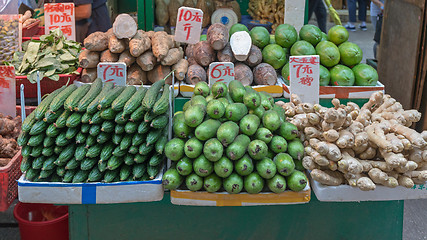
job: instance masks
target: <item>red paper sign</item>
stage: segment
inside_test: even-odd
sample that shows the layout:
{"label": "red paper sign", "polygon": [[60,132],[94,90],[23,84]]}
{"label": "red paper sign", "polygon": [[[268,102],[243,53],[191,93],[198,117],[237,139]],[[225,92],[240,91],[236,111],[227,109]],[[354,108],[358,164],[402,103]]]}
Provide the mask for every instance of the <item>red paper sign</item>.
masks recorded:
{"label": "red paper sign", "polygon": [[228,85],[230,81],[234,80],[235,76],[234,71],[234,64],[230,62],[214,62],[209,65],[209,83],[211,87],[215,82],[219,82],[219,81],[223,82]]}
{"label": "red paper sign", "polygon": [[99,63],[97,69],[97,74],[98,78],[101,78],[102,82],[113,82],[115,85],[124,86],[126,85],[127,71],[126,73],[127,68],[125,63],[117,62],[119,63],[110,63],[102,62],[104,63]]}
{"label": "red paper sign", "polygon": [[177,21],[175,35],[175,41],[187,43],[192,44],[199,42],[200,38],[202,24],[203,16],[203,11],[199,9],[184,7],[180,7],[178,10]]}
{"label": "red paper sign", "polygon": [[52,3],[44,5],[45,21],[45,34],[49,34],[50,31],[55,29],[60,28],[66,37],[67,39],[75,41],[76,37],[75,28],[75,22],[74,3]]}
{"label": "red paper sign", "polygon": [[13,66],[0,66],[0,113],[14,117],[16,116],[16,104],[15,99],[16,99],[15,76],[15,71]]}
{"label": "red paper sign", "polygon": [[303,102],[312,103],[319,103],[319,55],[311,55],[309,56],[291,56],[289,60],[290,74],[290,84],[291,94],[296,94],[300,97]]}

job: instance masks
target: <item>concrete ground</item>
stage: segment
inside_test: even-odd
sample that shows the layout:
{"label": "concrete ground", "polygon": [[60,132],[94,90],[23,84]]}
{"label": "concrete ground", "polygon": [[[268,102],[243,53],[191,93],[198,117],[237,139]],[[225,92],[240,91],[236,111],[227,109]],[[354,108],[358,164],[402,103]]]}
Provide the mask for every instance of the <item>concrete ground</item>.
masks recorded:
{"label": "concrete ground", "polygon": [[[427,213],[427,199],[423,200],[407,200],[404,204],[404,214],[403,233],[402,240],[427,240],[427,223],[426,219]],[[358,28],[356,32],[350,32],[349,41],[353,42],[359,45],[363,52],[363,58],[362,62],[366,62],[366,59],[370,59],[374,58],[373,50],[373,43],[374,29],[370,23],[367,24],[368,30],[366,31],[362,31]],[[16,202],[4,213],[0,213],[0,240],[20,240],[19,229],[13,215],[13,208]],[[328,29],[332,27],[334,23],[328,23]],[[316,25],[316,22],[312,20],[311,23]],[[393,209],[389,210],[393,212]]]}

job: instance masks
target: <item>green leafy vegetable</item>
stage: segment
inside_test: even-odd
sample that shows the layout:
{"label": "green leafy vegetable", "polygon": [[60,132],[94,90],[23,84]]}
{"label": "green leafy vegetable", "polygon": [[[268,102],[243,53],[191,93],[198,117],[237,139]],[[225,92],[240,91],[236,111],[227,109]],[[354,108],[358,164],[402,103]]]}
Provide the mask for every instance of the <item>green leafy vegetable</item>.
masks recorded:
{"label": "green leafy vegetable", "polygon": [[76,71],[79,66],[79,60],[78,58],[81,51],[81,46],[78,42],[67,40],[59,28],[50,32],[50,34],[41,36],[39,40],[33,40],[26,42],[23,48],[24,52],[14,52],[13,59],[11,62],[7,62],[6,65],[13,65],[16,70],[16,75],[27,75],[28,80],[32,83],[35,83],[37,78],[37,71],[39,71],[40,79],[46,77],[57,82],[59,79],[59,74],[76,74]]}

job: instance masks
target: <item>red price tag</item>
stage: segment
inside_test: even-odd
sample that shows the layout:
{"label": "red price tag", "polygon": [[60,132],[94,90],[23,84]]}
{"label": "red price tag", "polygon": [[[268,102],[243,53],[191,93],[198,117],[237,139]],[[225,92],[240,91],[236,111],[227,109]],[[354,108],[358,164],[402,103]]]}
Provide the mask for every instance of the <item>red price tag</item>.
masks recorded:
{"label": "red price tag", "polygon": [[302,102],[313,103],[319,103],[319,63],[320,63],[318,55],[311,55],[307,56],[291,56],[289,60],[290,74],[290,90],[291,94],[297,94],[301,98]]}
{"label": "red price tag", "polygon": [[97,67],[97,77],[101,79],[103,83],[106,82],[112,82],[116,85],[121,86],[125,86],[126,84],[127,72],[127,68],[125,63],[118,62],[116,63],[110,63],[102,62],[104,63],[99,63]]}
{"label": "red price tag", "polygon": [[214,62],[209,65],[209,83],[211,87],[215,82],[223,82],[228,85],[229,82],[235,79],[234,68],[234,64],[231,62]]}
{"label": "red price tag", "polygon": [[199,42],[200,38],[202,24],[203,16],[203,11],[199,9],[192,8],[186,7],[180,7],[178,10],[177,21],[175,35],[175,41],[187,43],[192,44]]}
{"label": "red price tag", "polygon": [[44,5],[45,21],[45,34],[49,34],[50,31],[55,29],[60,28],[66,37],[67,39],[75,41],[76,37],[75,25],[75,21],[74,4],[72,3],[51,3]]}
{"label": "red price tag", "polygon": [[15,70],[13,66],[0,66],[0,113],[14,117],[16,116],[16,105],[15,101],[16,97],[15,78]]}

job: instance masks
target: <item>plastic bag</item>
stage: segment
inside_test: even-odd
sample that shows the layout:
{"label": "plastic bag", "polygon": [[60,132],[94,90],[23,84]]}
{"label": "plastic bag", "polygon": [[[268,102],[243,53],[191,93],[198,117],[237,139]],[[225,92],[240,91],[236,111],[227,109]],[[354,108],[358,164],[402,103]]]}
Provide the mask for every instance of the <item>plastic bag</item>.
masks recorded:
{"label": "plastic bag", "polygon": [[19,1],[13,0],[0,0],[0,14],[18,14]]}

